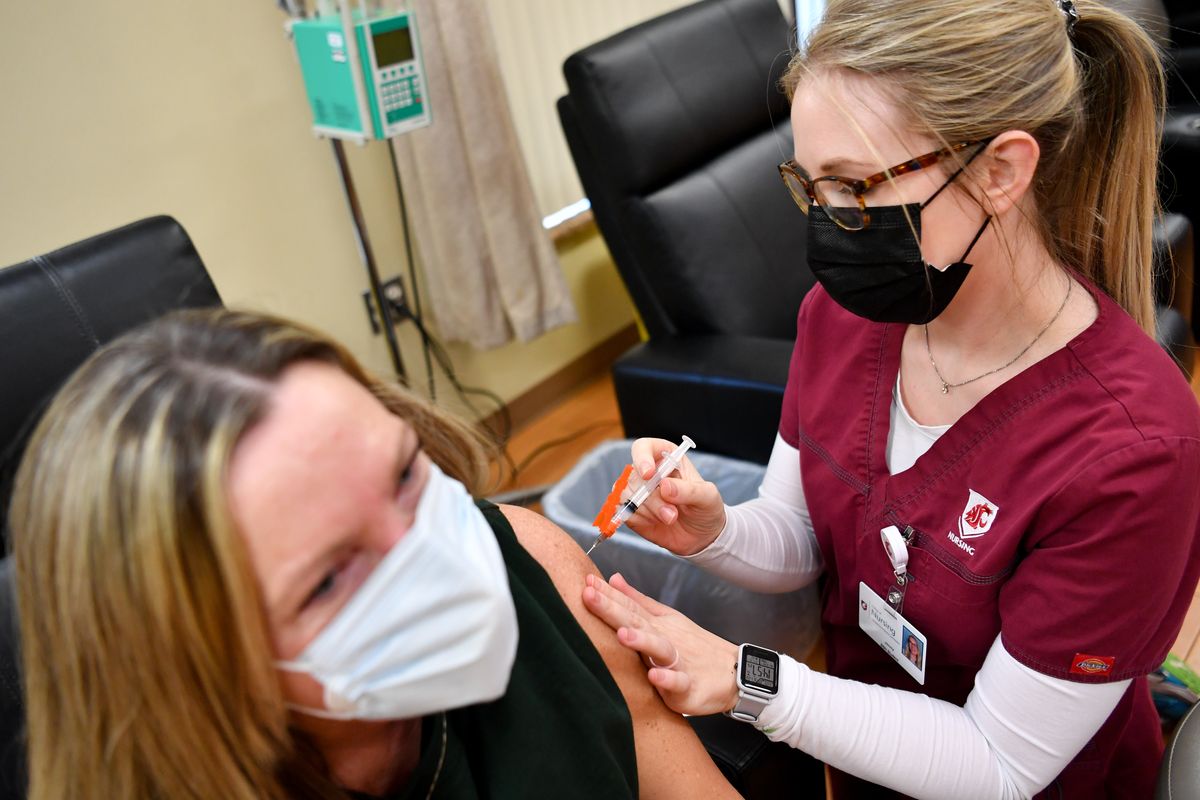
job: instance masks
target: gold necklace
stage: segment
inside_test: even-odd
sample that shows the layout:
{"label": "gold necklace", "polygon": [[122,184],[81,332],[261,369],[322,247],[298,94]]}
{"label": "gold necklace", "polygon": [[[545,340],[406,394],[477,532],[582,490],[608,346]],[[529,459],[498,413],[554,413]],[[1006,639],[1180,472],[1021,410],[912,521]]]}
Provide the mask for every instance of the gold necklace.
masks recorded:
{"label": "gold necklace", "polygon": [[996,368],[981,374],[968,380],[956,383],[950,383],[942,376],[934,359],[930,344],[928,324],[924,325],[925,341],[930,362],[937,377],[941,384],[941,394],[948,394],[949,390],[969,384],[1008,368],[1024,355],[1049,329],[1060,316],[1064,309],[1071,294],[1073,281],[1068,276],[1068,286],[1067,291],[1057,311],[1049,321],[1033,339],[1015,356],[1006,363]]}

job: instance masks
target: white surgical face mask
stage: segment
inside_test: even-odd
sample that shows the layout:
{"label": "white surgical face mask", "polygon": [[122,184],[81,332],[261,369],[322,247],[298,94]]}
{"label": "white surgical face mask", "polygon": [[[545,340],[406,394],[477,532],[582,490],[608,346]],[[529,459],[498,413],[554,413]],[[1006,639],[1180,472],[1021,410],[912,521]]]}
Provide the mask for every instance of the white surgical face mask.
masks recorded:
{"label": "white surgical face mask", "polygon": [[504,695],[515,656],[518,637],[516,614],[507,580],[506,567],[492,529],[461,483],[445,475],[431,462],[429,476],[417,508],[413,526],[394,544],[351,599],[294,660],[277,662],[277,667],[309,674],[323,685],[326,710],[292,706],[296,710],[315,716],[337,719],[402,719],[494,700]]}

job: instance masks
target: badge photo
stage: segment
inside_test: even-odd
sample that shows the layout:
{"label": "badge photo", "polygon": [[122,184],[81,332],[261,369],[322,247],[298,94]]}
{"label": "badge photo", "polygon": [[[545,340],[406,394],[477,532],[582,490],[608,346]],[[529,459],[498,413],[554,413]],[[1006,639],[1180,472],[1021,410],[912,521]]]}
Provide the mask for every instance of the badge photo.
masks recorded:
{"label": "badge photo", "polygon": [[908,620],[893,608],[863,582],[859,583],[859,627],[889,655],[892,659],[922,686],[925,681],[927,654],[927,638]]}

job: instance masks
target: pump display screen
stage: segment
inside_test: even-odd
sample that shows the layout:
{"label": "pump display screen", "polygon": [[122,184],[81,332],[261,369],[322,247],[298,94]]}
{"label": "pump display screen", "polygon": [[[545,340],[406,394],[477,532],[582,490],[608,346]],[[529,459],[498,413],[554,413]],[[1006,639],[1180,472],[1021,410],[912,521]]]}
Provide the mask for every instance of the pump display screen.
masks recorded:
{"label": "pump display screen", "polygon": [[404,28],[372,35],[377,67],[382,68],[406,61],[412,60],[414,55],[411,35],[409,29]]}

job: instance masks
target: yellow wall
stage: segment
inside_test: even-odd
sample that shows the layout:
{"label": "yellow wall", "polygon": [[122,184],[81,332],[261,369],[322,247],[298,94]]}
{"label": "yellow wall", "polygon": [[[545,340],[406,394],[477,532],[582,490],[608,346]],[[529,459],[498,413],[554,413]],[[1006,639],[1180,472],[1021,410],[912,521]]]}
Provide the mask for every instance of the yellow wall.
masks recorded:
{"label": "yellow wall", "polygon": [[[287,314],[332,333],[378,370],[389,366],[384,339],[370,334],[360,296],[366,285],[328,142],[314,139],[297,64],[282,27],[286,17],[271,0],[229,0],[201,3],[126,0],[121,3],[9,3],[4,15],[5,44],[0,54],[0,265],[9,264],[142,217],[163,212],[175,216],[187,228],[227,304]],[[449,348],[462,380],[511,399],[631,322],[632,309],[602,243],[594,238],[560,254],[582,321],[525,344],[484,352]],[[407,273],[388,155],[381,143],[362,149],[348,147],[383,277]],[[424,380],[418,341],[410,326],[401,330],[401,347],[410,375]]]}

